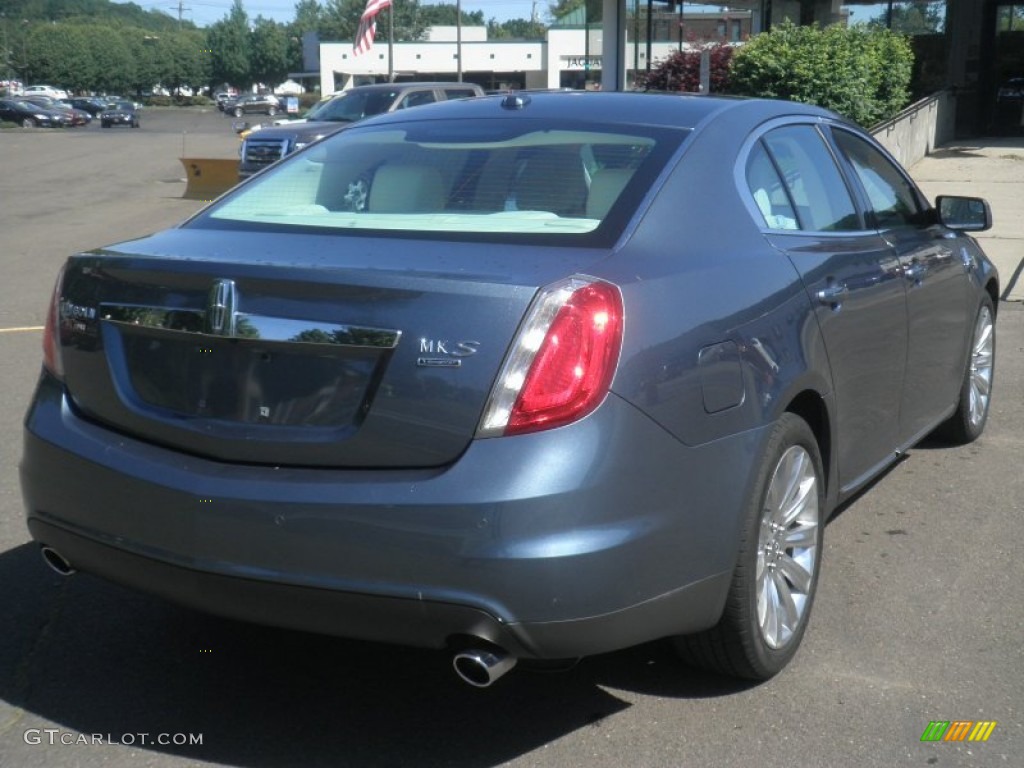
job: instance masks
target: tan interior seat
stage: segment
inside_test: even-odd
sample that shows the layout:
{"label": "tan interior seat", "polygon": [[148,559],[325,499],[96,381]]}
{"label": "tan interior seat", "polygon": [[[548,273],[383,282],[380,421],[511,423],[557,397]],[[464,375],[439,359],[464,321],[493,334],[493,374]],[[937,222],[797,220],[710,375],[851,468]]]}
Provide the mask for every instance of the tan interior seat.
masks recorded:
{"label": "tan interior seat", "polygon": [[423,166],[384,165],[379,168],[374,175],[370,191],[368,210],[372,213],[418,213],[444,210],[446,195],[442,178],[439,169]]}

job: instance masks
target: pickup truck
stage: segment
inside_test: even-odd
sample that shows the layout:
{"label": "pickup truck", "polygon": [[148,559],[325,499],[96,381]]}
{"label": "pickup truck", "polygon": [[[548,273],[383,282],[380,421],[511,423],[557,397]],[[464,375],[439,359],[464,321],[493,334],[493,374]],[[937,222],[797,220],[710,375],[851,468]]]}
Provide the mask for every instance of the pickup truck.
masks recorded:
{"label": "pickup truck", "polygon": [[371,116],[445,100],[483,96],[484,92],[480,86],[469,83],[445,82],[409,82],[358,86],[340,93],[318,110],[313,120],[264,128],[248,135],[242,144],[238,175],[243,178],[252,175],[287,155],[319,139],[337,132],[358,121]]}

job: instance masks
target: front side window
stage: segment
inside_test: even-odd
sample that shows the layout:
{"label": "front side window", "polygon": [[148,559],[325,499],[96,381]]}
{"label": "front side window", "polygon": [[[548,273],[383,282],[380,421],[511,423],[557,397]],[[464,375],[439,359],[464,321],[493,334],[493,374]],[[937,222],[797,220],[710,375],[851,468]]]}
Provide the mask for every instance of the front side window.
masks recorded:
{"label": "front side window", "polygon": [[340,95],[329,102],[317,113],[317,120],[337,122],[355,122],[369,116],[387,112],[397,95],[395,90],[379,90],[377,91],[355,91]]}
{"label": "front side window", "polygon": [[866,195],[873,226],[882,229],[916,225],[919,220],[921,210],[917,195],[908,180],[882,153],[863,140],[844,130],[834,130],[833,135],[840,150],[849,162]]}
{"label": "front side window", "polygon": [[788,193],[801,230],[827,232],[861,230],[861,221],[850,194],[831,153],[818,131],[811,125],[793,125],[775,129],[765,134],[762,141]]}
{"label": "front side window", "polygon": [[549,121],[444,121],[432,120],[349,129],[298,154],[214,206],[196,220],[196,225],[282,226],[350,231],[529,235],[542,234],[560,239],[591,233],[618,210],[625,217],[633,210],[688,132],[676,129],[654,128],[603,131],[590,124],[553,124]]}

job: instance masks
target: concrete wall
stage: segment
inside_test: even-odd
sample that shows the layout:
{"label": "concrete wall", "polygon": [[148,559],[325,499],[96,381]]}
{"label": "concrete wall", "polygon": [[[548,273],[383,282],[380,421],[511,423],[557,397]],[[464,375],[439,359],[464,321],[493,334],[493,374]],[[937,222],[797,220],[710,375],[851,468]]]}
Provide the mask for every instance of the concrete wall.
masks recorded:
{"label": "concrete wall", "polygon": [[951,91],[945,90],[926,98],[908,107],[892,119],[872,129],[871,134],[905,167],[909,167],[923,158],[938,146],[954,138],[956,99]]}

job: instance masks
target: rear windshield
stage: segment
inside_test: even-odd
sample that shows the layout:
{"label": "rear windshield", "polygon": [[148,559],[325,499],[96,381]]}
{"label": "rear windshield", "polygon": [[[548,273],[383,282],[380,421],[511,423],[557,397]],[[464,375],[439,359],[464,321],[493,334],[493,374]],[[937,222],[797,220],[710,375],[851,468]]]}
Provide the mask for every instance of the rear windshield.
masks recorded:
{"label": "rear windshield", "polygon": [[349,129],[296,155],[258,177],[193,221],[192,225],[237,228],[310,228],[385,234],[404,233],[449,237],[454,235],[503,240],[534,236],[598,244],[591,234],[620,230],[686,135],[686,131],[642,126],[606,128],[592,124],[561,124],[517,119],[451,122],[434,120]]}

